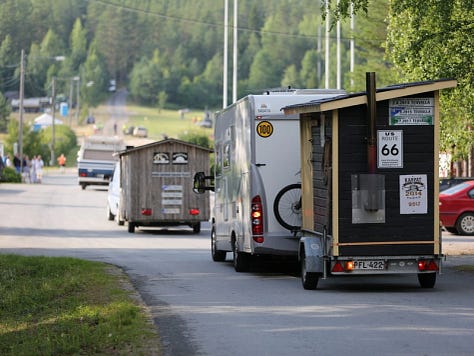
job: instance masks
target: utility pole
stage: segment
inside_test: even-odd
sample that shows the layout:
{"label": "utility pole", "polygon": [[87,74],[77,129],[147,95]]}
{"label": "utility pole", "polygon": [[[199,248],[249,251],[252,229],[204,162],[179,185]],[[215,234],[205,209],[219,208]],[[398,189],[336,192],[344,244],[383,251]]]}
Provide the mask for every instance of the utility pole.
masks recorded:
{"label": "utility pole", "polygon": [[329,90],[330,82],[330,62],[329,64],[330,55],[329,50],[330,52],[330,42],[329,44],[330,36],[330,19],[329,4],[329,0],[326,0],[325,6],[326,16],[326,22],[325,53],[325,88]]}
{"label": "utility pole", "polygon": [[238,55],[238,38],[237,29],[238,23],[237,25],[238,19],[238,0],[234,0],[234,16],[233,27],[234,25],[233,34],[233,102],[234,104],[237,100],[237,95],[238,75],[237,76],[238,69],[237,59]]}
{"label": "utility pole", "polygon": [[24,51],[22,48],[21,52],[20,75],[20,80],[19,103],[19,145],[20,167],[20,171],[23,172],[23,118],[24,86],[24,78],[25,74],[24,61]]}
{"label": "utility pole", "polygon": [[55,104],[56,94],[56,78],[57,77],[53,76],[52,81],[52,132],[51,153],[51,157],[50,166],[53,166],[55,162],[55,108],[56,102]]}
{"label": "utility pole", "polygon": [[80,103],[80,77],[78,76],[73,78],[76,80],[77,80],[76,94],[77,96],[76,105],[76,109],[75,116],[77,126],[79,123],[79,119]]}
{"label": "utility pole", "polygon": [[224,54],[223,56],[224,61],[223,66],[223,107],[224,109],[227,105],[228,85],[228,0],[225,0],[224,5],[224,46],[223,50]]}

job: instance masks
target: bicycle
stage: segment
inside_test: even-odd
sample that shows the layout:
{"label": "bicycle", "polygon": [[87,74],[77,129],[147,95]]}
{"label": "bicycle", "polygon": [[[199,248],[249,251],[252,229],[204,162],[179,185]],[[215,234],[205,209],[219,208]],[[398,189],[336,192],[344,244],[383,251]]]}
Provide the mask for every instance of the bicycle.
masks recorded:
{"label": "bicycle", "polygon": [[281,226],[291,231],[296,231],[301,228],[302,216],[301,183],[295,183],[286,186],[279,191],[275,198],[273,206],[275,217]]}

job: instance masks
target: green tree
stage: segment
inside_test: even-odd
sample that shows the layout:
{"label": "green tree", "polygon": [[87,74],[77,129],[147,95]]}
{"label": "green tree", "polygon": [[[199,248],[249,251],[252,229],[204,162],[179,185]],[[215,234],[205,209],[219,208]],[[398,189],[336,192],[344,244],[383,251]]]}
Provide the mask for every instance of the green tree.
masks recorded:
{"label": "green tree", "polygon": [[411,81],[428,80],[444,78],[456,78],[459,87],[452,91],[442,91],[441,96],[441,149],[449,152],[454,144],[456,149],[453,153],[455,159],[465,159],[472,150],[474,139],[474,98],[472,94],[474,79],[474,37],[474,2],[461,0],[443,1],[432,1],[421,6],[415,0],[393,0],[389,18],[387,54],[396,67],[401,71],[403,78]]}
{"label": "green tree", "polygon": [[7,128],[8,120],[9,117],[11,113],[11,107],[8,103],[6,99],[3,95],[4,94],[0,93],[0,132],[5,132]]}
{"label": "green tree", "polygon": [[88,55],[81,72],[81,79],[80,96],[84,104],[95,107],[105,98],[105,94],[108,87],[108,80],[105,62],[96,50],[96,48],[93,43],[89,50]]}

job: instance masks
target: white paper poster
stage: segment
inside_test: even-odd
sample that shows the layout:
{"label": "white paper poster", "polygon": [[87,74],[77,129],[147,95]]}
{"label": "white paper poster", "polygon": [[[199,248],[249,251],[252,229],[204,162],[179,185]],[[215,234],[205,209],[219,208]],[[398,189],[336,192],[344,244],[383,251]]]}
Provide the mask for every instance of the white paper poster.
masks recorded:
{"label": "white paper poster", "polygon": [[400,214],[427,214],[427,196],[428,192],[427,185],[427,175],[400,175]]}

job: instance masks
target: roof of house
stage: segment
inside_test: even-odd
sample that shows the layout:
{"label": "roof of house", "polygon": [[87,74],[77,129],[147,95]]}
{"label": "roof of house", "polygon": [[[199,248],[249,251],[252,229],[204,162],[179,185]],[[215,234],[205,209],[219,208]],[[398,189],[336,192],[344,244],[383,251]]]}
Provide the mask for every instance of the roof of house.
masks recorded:
{"label": "roof of house", "polygon": [[[365,91],[335,97],[315,100],[305,103],[290,105],[282,108],[285,114],[300,114],[314,112],[323,112],[353,106],[367,104],[367,92]],[[457,84],[456,80],[450,79],[440,79],[431,81],[415,82],[388,86],[376,90],[376,101],[380,101],[435,91],[448,88],[454,88]]]}
{"label": "roof of house", "polygon": [[213,152],[213,150],[206,147],[205,147],[188,142],[176,139],[170,138],[162,140],[143,145],[131,148],[128,148],[127,150],[119,152],[119,155],[125,155],[134,152],[153,147],[156,147],[168,144],[176,143],[181,144],[199,149],[204,151]]}

